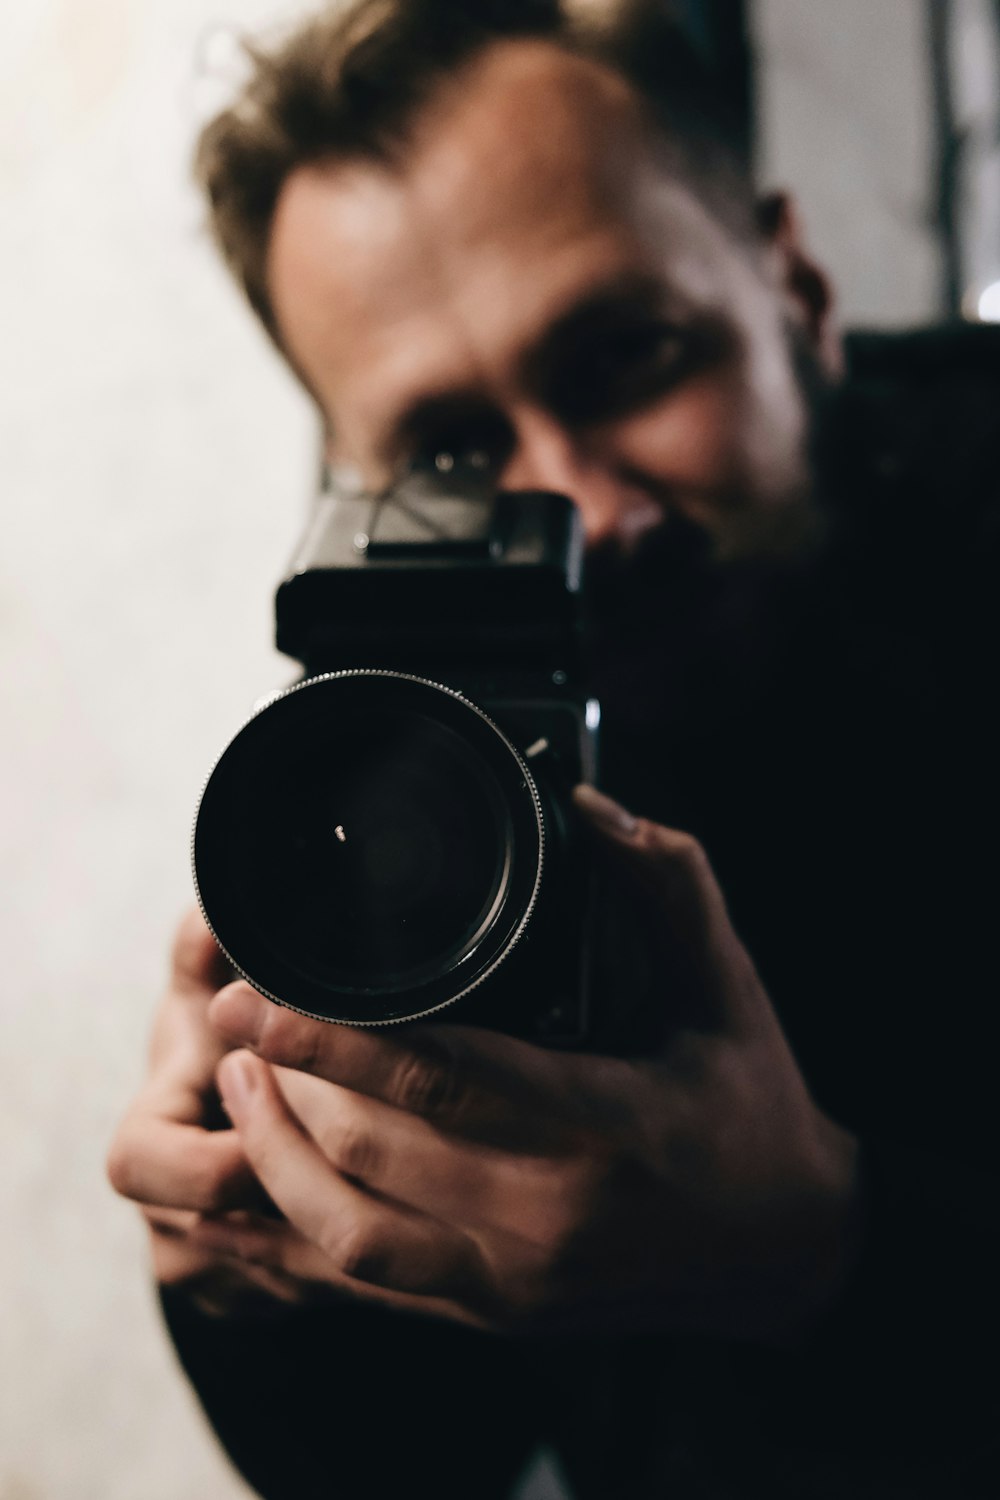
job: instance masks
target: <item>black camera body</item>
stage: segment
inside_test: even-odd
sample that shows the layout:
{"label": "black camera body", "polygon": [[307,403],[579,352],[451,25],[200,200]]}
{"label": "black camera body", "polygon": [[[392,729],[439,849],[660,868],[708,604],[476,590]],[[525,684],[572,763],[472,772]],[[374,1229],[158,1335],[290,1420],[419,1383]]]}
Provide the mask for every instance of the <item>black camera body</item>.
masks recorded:
{"label": "black camera body", "polygon": [[576,508],[562,496],[540,493],[494,494],[445,475],[416,479],[378,499],[331,490],[321,495],[276,602],[277,645],[304,667],[304,679],[266,702],[220,756],[204,788],[193,837],[195,881],[205,918],[238,971],[268,997],[307,1014],[347,1024],[378,1025],[426,1017],[484,1025],[552,1045],[584,1046],[591,1034],[590,993],[593,875],[589,849],[570,812],[569,791],[579,780],[595,781],[599,709],[583,692],[582,537]]}

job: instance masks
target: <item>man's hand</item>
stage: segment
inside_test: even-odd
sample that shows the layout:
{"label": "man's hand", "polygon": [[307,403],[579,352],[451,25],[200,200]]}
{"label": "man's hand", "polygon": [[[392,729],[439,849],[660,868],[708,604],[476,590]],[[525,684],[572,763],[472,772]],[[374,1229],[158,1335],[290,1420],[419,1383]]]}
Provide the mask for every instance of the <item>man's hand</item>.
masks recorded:
{"label": "man's hand", "polygon": [[184,1287],[205,1311],[219,1313],[298,1298],[300,1290],[284,1275],[198,1245],[192,1233],[203,1212],[236,1211],[237,1216],[263,1209],[268,1202],[247,1161],[239,1137],[221,1111],[215,1079],[215,1069],[228,1047],[208,1025],[208,1007],[215,993],[232,973],[196,910],[182,924],[175,943],[170,986],[157,1015],[152,1041],[148,1079],[120,1125],[108,1157],[108,1174],[115,1189],[139,1203],[149,1226],[155,1276],[161,1285]]}
{"label": "man's hand", "polygon": [[666,967],[662,1005],[682,1017],[660,1057],[637,1061],[552,1053],[506,1036],[451,1025],[367,1030],[315,1022],[268,1003],[243,983],[227,987],[211,1003],[211,1020],[223,1037],[248,1049],[223,1058],[217,1071],[223,1096],[249,1162],[288,1222],[218,1216],[192,1227],[193,1244],[241,1258],[267,1275],[304,1278],[392,1305],[421,1309],[496,1329],[679,1328],[777,1340],[798,1336],[834,1297],[851,1260],[856,1212],[856,1148],[853,1139],[820,1113],[810,1098],[752,963],[730,924],[723,897],[701,848],[685,835],[633,818],[589,788],[577,800],[655,920]]}

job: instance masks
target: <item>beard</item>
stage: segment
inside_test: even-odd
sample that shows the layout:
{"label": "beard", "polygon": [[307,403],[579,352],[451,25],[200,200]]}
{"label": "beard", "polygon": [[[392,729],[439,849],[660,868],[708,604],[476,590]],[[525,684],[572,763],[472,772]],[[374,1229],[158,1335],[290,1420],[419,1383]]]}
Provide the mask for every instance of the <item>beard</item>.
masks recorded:
{"label": "beard", "polygon": [[662,813],[671,750],[726,734],[760,699],[777,657],[782,653],[828,535],[828,511],[821,480],[828,452],[837,448],[839,393],[801,337],[790,331],[790,347],[807,418],[803,471],[779,504],[761,504],[745,492],[718,497],[719,528],[711,530],[664,502],[662,521],[625,549],[611,541],[587,552],[584,583],[587,687],[602,707],[602,783],[608,791],[653,816]]}

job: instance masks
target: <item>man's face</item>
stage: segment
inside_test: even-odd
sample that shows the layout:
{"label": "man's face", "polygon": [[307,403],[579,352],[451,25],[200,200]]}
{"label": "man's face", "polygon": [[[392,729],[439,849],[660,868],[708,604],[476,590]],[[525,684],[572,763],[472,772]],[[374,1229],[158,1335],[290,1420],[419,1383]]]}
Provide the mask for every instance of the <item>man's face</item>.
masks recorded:
{"label": "man's face", "polygon": [[625,556],[680,515],[716,539],[721,550],[738,551],[780,529],[804,493],[807,413],[792,361],[788,305],[765,253],[735,239],[655,153],[628,87],[611,72],[540,42],[499,44],[445,87],[425,110],[399,169],[354,160],[299,168],[280,197],[270,246],[269,279],[278,323],[290,356],[323,407],[337,459],[359,470],[368,486],[380,488],[416,466],[489,465],[500,487],[565,492],[579,506],[589,545]]}

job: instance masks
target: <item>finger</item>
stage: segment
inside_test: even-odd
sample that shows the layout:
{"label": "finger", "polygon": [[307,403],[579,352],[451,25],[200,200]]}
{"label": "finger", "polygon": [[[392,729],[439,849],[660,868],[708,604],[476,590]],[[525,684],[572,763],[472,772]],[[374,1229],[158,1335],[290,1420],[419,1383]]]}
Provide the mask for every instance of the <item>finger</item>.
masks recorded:
{"label": "finger", "polygon": [[192,1242],[199,1247],[241,1263],[245,1266],[286,1278],[289,1285],[311,1286],[331,1295],[370,1301],[399,1310],[461,1321],[477,1327],[485,1326],[483,1320],[455,1302],[445,1299],[401,1293],[360,1283],[342,1274],[324,1253],[292,1225],[254,1218],[241,1222],[200,1218],[192,1230]]}
{"label": "finger", "polygon": [[180,925],[172,949],[170,982],[164,1000],[157,1012],[150,1042],[150,1066],[157,1076],[169,1075],[184,1082],[188,1090],[194,1092],[193,1106],[196,1114],[201,1110],[200,1095],[214,1078],[214,1068],[224,1049],[218,1037],[207,1024],[207,1006],[218,989],[232,979],[232,968],[216,944],[199,911],[195,909],[188,913]]}
{"label": "finger", "polygon": [[441,1221],[474,1231],[488,1228],[528,1233],[539,1239],[551,1237],[569,1215],[568,1196],[573,1184],[564,1164],[536,1154],[527,1156],[447,1135],[428,1122],[360,1094],[295,1071],[276,1068],[275,1077],[282,1094],[297,1119],[330,1162],[344,1176],[376,1193]]}
{"label": "finger", "polygon": [[220,992],[210,1007],[210,1023],[232,1044],[240,1043],[271,1062],[317,1076],[433,1122],[441,1129],[509,1143],[537,1134],[541,1121],[573,1119],[580,1111],[573,1059],[497,1033],[459,1026],[430,1026],[383,1029],[339,1026],[309,1018],[265,1000],[248,985],[237,982]]}
{"label": "finger", "polygon": [[184,1210],[169,1208],[159,1205],[139,1205],[139,1211],[151,1229],[169,1238],[188,1238],[200,1224],[221,1213],[226,1222],[237,1223],[257,1219],[263,1222],[279,1222],[265,1217],[259,1206],[222,1210]]}
{"label": "finger", "polygon": [[227,1216],[215,1217],[194,1216],[191,1228],[192,1242],[202,1247],[258,1267],[267,1268],[292,1278],[338,1287],[345,1291],[353,1290],[350,1280],[336,1269],[323,1251],[296,1228],[286,1222],[277,1223],[260,1218],[233,1220]]}
{"label": "finger", "polygon": [[592,787],[584,785],[574,788],[573,801],[593,829],[605,838],[620,864],[647,895],[675,954],[680,954],[697,979],[702,1012],[697,1019],[704,1024],[728,1024],[740,1026],[752,1020],[766,1000],[749,957],[732,926],[723,894],[702,845],[690,835],[637,817]]}
{"label": "finger", "polygon": [[279,1092],[269,1067],[248,1052],[229,1054],[219,1068],[220,1085],[247,1156],[264,1187],[288,1220],[325,1254],[338,1276],[380,1287],[427,1295],[458,1295],[470,1288],[475,1254],[472,1243],[456,1231],[429,1218],[372,1197],[338,1173],[293,1118]]}
{"label": "finger", "polygon": [[167,1236],[154,1229],[152,1237],[153,1274],[159,1286],[183,1291],[200,1311],[212,1317],[259,1315],[281,1305],[303,1301],[301,1287],[278,1270],[246,1261],[195,1241],[193,1231],[183,1237]]}
{"label": "finger", "polygon": [[139,1203],[166,1208],[205,1211],[243,1207],[258,1207],[265,1201],[235,1131],[206,1131],[200,1127],[137,1113],[126,1120],[112,1146],[107,1163],[107,1173],[113,1187],[121,1195]]}
{"label": "finger", "polygon": [[212,994],[232,978],[232,967],[215,940],[198,908],[192,908],[186,913],[179,926],[174,942],[171,958],[172,987],[183,993],[201,993]]}
{"label": "finger", "polygon": [[[146,1206],[141,1210],[150,1230],[154,1276],[160,1285],[184,1288],[202,1310],[217,1315],[256,1307],[264,1293],[267,1299],[285,1303],[302,1301],[302,1288],[278,1266],[259,1264],[198,1241],[198,1230],[205,1221],[201,1213]],[[247,1222],[248,1214],[241,1212],[231,1216],[233,1223]]]}
{"label": "finger", "polygon": [[200,1221],[201,1217],[197,1211],[173,1209],[158,1205],[141,1205],[140,1210],[151,1230],[168,1238],[182,1239],[187,1237],[193,1229]]}
{"label": "finger", "polygon": [[589,785],[580,785],[573,790],[573,802],[594,829],[612,841],[617,851],[653,889],[666,909],[684,919],[679,925],[679,933],[692,946],[706,946],[717,936],[719,923],[729,923],[724,899],[702,846],[690,835],[634,816],[619,804]]}

